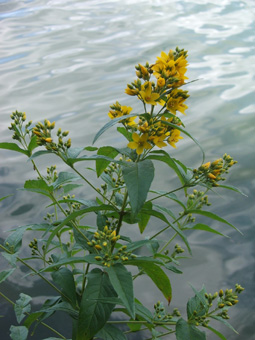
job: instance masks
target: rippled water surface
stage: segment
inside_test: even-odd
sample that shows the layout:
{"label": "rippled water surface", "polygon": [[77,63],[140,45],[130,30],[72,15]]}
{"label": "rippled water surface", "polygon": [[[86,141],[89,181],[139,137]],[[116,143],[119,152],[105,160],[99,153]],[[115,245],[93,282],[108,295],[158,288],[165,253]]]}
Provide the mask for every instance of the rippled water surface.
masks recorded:
{"label": "rippled water surface", "polygon": [[[255,89],[254,81],[255,67],[255,7],[253,1],[217,0],[139,0],[74,1],[62,0],[42,1],[0,0],[0,41],[1,141],[11,141],[11,134],[7,127],[10,123],[9,114],[15,110],[25,111],[28,118],[35,122],[45,118],[70,131],[73,145],[79,146],[90,145],[96,131],[108,121],[107,113],[110,105],[117,100],[126,105],[133,105],[133,98],[124,95],[126,84],[134,79],[134,65],[138,63],[153,62],[161,50],[167,51],[176,46],[189,50],[189,79],[198,81],[187,85],[190,95],[188,102],[189,107],[184,122],[188,131],[199,140],[206,152],[206,160],[216,159],[226,152],[238,160],[238,164],[230,174],[228,184],[238,186],[249,198],[230,192],[211,196],[212,211],[227,219],[243,232],[243,237],[232,229],[216,223],[212,225],[232,238],[224,239],[199,232],[189,235],[193,250],[193,258],[183,262],[184,276],[171,275],[174,295],[172,305],[180,308],[185,313],[185,302],[193,294],[188,282],[199,289],[203,282],[211,292],[232,286],[237,282],[247,287],[231,314],[231,322],[238,329],[239,336],[227,328],[220,328],[226,338],[232,340],[255,339],[254,260],[254,203]],[[6,237],[5,231],[15,226],[42,220],[43,204],[35,194],[27,195],[17,189],[22,187],[24,180],[36,177],[30,165],[22,155],[1,151],[0,176],[1,197],[10,194],[15,195],[1,202],[1,227],[0,236]],[[2,284],[2,290],[15,301],[20,291],[39,296],[34,303],[40,303],[48,295],[52,294],[51,289],[27,276],[20,282],[20,273],[12,276],[7,284]],[[185,137],[171,153],[191,167],[198,166],[201,159],[198,148]],[[15,322],[11,307],[1,300],[1,314],[8,314],[8,318],[0,318],[1,340],[9,339],[8,330],[11,322]],[[144,280],[137,280],[137,294],[151,307],[155,301],[154,287],[148,282],[144,291]],[[113,133],[114,128],[101,137],[97,145],[113,144],[124,147],[123,140]],[[171,185],[171,173],[167,179],[167,168],[163,167],[158,170],[168,183],[158,181],[157,185],[164,187],[167,183]],[[43,168],[57,162],[54,158],[40,158],[38,165]],[[50,336],[41,328],[40,339]],[[90,192],[86,192],[87,198],[92,197]],[[6,268],[2,258],[1,268]],[[216,339],[211,334],[207,339]],[[64,320],[59,330],[63,330]],[[163,298],[157,295],[156,300]]]}

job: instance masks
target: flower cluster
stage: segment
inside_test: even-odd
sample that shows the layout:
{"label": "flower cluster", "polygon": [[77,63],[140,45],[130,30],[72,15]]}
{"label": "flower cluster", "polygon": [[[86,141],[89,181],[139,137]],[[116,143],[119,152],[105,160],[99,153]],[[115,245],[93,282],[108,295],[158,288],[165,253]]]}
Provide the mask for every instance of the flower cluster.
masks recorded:
{"label": "flower cluster", "polygon": [[28,136],[30,137],[30,131],[29,127],[31,126],[32,122],[33,121],[29,121],[23,128],[23,125],[26,120],[26,116],[25,112],[21,112],[15,111],[10,116],[13,121],[10,126],[9,129],[14,131],[14,133],[12,137],[13,139],[18,141],[23,145],[25,141],[25,137]]}
{"label": "flower cluster", "polygon": [[127,251],[127,247],[128,246],[124,245],[119,248],[117,252],[113,253],[112,252],[114,245],[119,239],[121,235],[116,235],[116,230],[109,229],[107,224],[102,231],[98,230],[98,231],[94,233],[92,240],[86,243],[91,247],[94,247],[98,254],[94,258],[103,265],[109,267],[116,262],[124,262],[137,256]]}
{"label": "flower cluster", "polygon": [[52,131],[55,127],[55,122],[50,122],[47,118],[44,122],[44,124],[40,122],[39,121],[33,129],[33,134],[37,136],[37,144],[40,146],[45,146],[46,149],[55,152],[66,152],[71,146],[71,140],[70,138],[65,142],[62,140],[69,135],[69,131],[66,131],[62,132],[61,128],[58,129],[57,134],[58,139],[58,143],[54,143],[52,135]]}
{"label": "flower cluster", "polygon": [[230,155],[224,154],[223,157],[216,160],[212,162],[208,162],[202,165],[197,169],[193,170],[195,180],[201,183],[204,183],[208,185],[216,186],[220,185],[217,182],[226,180],[224,179],[226,178],[221,176],[225,173],[226,174],[227,174],[230,167],[237,163]]}
{"label": "flower cluster", "polygon": [[[158,57],[155,63],[151,65],[147,62],[145,65],[139,64],[136,67],[136,74],[138,78],[132,83],[127,85],[125,92],[131,96],[136,96],[143,104],[145,112],[139,115],[120,120],[126,129],[131,131],[131,140],[127,146],[132,149],[139,155],[155,146],[160,148],[164,147],[168,144],[175,148],[178,141],[183,138],[180,134],[179,126],[183,125],[181,119],[176,116],[177,112],[184,114],[188,106],[184,103],[189,96],[187,91],[183,91],[180,87],[185,84],[187,67],[187,52],[176,47],[176,51],[170,50],[168,53],[162,52],[160,57]],[[111,119],[128,116],[133,108],[124,106],[117,102],[111,106],[108,114]],[[159,109],[157,113],[154,113],[154,109],[159,104]],[[135,122],[136,116],[139,116],[139,122]],[[153,75],[157,81],[150,80]],[[147,108],[150,104],[150,109]]]}

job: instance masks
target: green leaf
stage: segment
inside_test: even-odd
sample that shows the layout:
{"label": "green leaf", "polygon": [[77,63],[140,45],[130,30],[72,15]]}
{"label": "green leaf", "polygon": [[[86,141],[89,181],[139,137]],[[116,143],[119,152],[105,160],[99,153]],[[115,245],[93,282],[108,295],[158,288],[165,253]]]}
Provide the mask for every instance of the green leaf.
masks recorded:
{"label": "green leaf", "polygon": [[1,252],[1,253],[6,260],[8,261],[11,266],[15,268],[16,266],[17,259],[18,255],[17,253],[12,254],[5,252]]}
{"label": "green leaf", "polygon": [[[110,146],[106,146],[99,148],[97,154],[100,155],[107,156],[114,159],[118,154],[119,152],[114,148]],[[108,165],[110,164],[110,161],[108,161],[103,159],[99,159],[97,160],[96,161],[96,167],[97,177],[101,177],[100,176]]]}
{"label": "green leaf", "polygon": [[201,331],[192,324],[190,324],[186,321],[184,319],[180,318],[177,323],[176,326],[176,339],[179,340],[206,340],[206,333]]}
{"label": "green leaf", "polygon": [[82,151],[86,149],[86,150],[90,151],[86,148],[90,148],[89,147],[85,148],[87,147],[83,148],[81,147],[77,147],[75,148],[69,148],[67,152],[67,157],[70,158],[77,158]]}
{"label": "green leaf", "polygon": [[119,127],[118,126],[117,131],[120,133],[130,142],[132,141],[132,133],[127,130],[127,129],[123,127]]}
{"label": "green leaf", "polygon": [[211,212],[195,209],[190,209],[192,210],[187,210],[188,213],[190,213],[202,215],[218,221],[222,223],[226,224],[230,226],[236,230],[241,234],[243,235],[241,231],[230,223],[224,219],[215,214]]}
{"label": "green leaf", "polygon": [[156,241],[152,240],[146,239],[147,240],[143,240],[135,241],[127,245],[126,251],[128,252],[132,252],[137,249],[141,247],[155,242]]}
{"label": "green leaf", "polygon": [[125,306],[129,312],[131,317],[134,319],[135,317],[135,306],[134,302],[133,283],[132,276],[130,272],[120,263],[116,263],[118,264],[113,265],[108,268],[105,269],[107,272],[112,285]]}
{"label": "green leaf", "polygon": [[43,313],[53,313],[57,311],[61,311],[66,313],[70,315],[72,318],[77,319],[78,319],[78,311],[73,308],[72,305],[67,302],[61,302],[52,306],[46,307],[41,308],[40,312]]}
{"label": "green leaf", "polygon": [[168,224],[169,228],[171,227],[174,231],[175,230],[182,239],[186,245],[188,250],[190,254],[192,253],[188,241],[186,237],[183,233],[178,227],[174,226],[174,224],[170,224],[170,223],[162,213],[154,210],[150,210],[142,209],[141,212],[145,214],[148,214],[152,216],[156,217],[161,220]]}
{"label": "green leaf", "polygon": [[13,269],[3,270],[1,270],[0,275],[0,283],[6,280],[8,277],[9,276],[14,272],[15,268],[11,268]]}
{"label": "green leaf", "polygon": [[110,324],[105,324],[105,325],[96,335],[96,336],[105,340],[125,340],[127,339],[123,332],[116,327]]}
{"label": "green leaf", "polygon": [[224,335],[220,333],[220,332],[209,326],[205,327],[210,330],[215,334],[221,339],[223,340],[227,340]]}
{"label": "green leaf", "polygon": [[89,273],[86,288],[83,293],[80,308],[78,323],[77,335],[76,340],[89,340],[104,327],[110,316],[114,307],[114,304],[103,304],[95,300],[98,298],[107,298],[116,297],[116,293],[113,288],[110,282],[107,274],[96,268]]}
{"label": "green leaf", "polygon": [[165,121],[159,121],[163,124],[168,125],[174,128],[175,129],[177,129],[184,133],[186,135],[194,141],[200,149],[202,153],[202,163],[204,163],[205,155],[204,151],[202,147],[198,141],[190,134],[185,130],[179,126],[169,122]]}
{"label": "green leaf", "polygon": [[161,211],[167,213],[174,221],[176,218],[172,211],[169,209],[165,207],[155,204],[154,203],[153,207]]}
{"label": "green leaf", "polygon": [[245,194],[239,189],[233,186],[229,186],[228,184],[228,186],[224,185],[218,185],[217,188],[223,188],[234,191],[243,195],[244,196],[249,197]]}
{"label": "green leaf", "polygon": [[26,313],[29,313],[31,309],[30,300],[31,302],[32,298],[26,294],[20,293],[20,297],[16,302],[14,306],[14,309],[17,320],[18,323],[20,324],[23,319],[26,315]]}
{"label": "green leaf", "polygon": [[37,137],[35,136],[33,136],[30,141],[28,146],[28,150],[31,156],[33,150],[39,146],[37,143]]}
{"label": "green leaf", "polygon": [[165,197],[170,199],[174,201],[180,205],[185,211],[186,209],[186,207],[183,202],[180,201],[174,193],[170,193],[163,191],[150,190],[150,192],[158,194],[161,197]]}
{"label": "green leaf", "polygon": [[140,258],[136,258],[131,260],[126,261],[127,266],[128,265],[133,265],[143,269],[145,273],[149,276],[158,288],[161,291],[168,302],[168,305],[171,301],[172,295],[172,290],[170,281],[168,277],[165,273],[159,266],[152,262],[148,262],[147,260],[143,260]]}
{"label": "green leaf", "polygon": [[52,183],[54,190],[59,188],[59,187],[70,183],[71,182],[75,181],[80,180],[80,177],[75,174],[68,172],[60,172],[58,175],[58,177],[55,182]]}
{"label": "green leaf", "polygon": [[132,210],[133,214],[137,214],[143,206],[146,200],[148,192],[150,188],[152,181],[154,177],[154,167],[152,161],[146,160],[140,162],[134,163],[130,163],[129,167],[122,167],[123,177],[127,187],[129,197]]}
{"label": "green leaf", "polygon": [[218,235],[223,236],[228,238],[230,237],[219,232],[218,231],[211,228],[207,225],[199,223],[194,226],[190,228],[187,229],[191,230],[190,229],[202,230],[213,233],[218,234]]}
{"label": "green leaf", "polygon": [[[137,216],[138,220],[138,224],[141,235],[142,234],[146,227],[150,219],[150,215],[146,214],[142,214],[140,211]],[[144,208],[149,210],[152,209],[152,204],[151,202],[147,202],[144,204]]]}
{"label": "green leaf", "polygon": [[[121,117],[120,117],[113,119],[108,122],[99,130],[95,136],[92,144],[94,144],[101,135],[108,129],[119,122],[119,121],[123,120],[123,116]],[[139,115],[137,114],[130,114],[129,113],[128,118],[131,117]]]}
{"label": "green leaf", "polygon": [[13,324],[10,328],[10,336],[12,340],[26,340],[28,335],[28,329],[24,326],[13,326]]}
{"label": "green leaf", "polygon": [[48,186],[46,182],[42,179],[37,179],[39,180],[30,180],[26,181],[24,185],[24,189],[20,189],[23,190],[34,192],[50,197],[50,194],[53,190],[53,186]]}
{"label": "green leaf", "polygon": [[83,161],[87,161],[96,160],[94,161],[102,160],[119,164],[128,166],[131,164],[128,162],[120,161],[110,157],[102,155],[93,155],[89,156],[83,156],[79,158],[69,158],[67,159],[67,163],[72,166],[74,163]]}
{"label": "green leaf", "polygon": [[60,287],[62,292],[63,292],[63,299],[66,300],[66,296],[68,298],[67,302],[71,302],[72,306],[76,308],[76,288],[73,275],[71,271],[67,268],[60,268],[59,270],[55,271],[51,274],[52,276],[53,281]]}
{"label": "green leaf", "polygon": [[0,198],[0,202],[5,199],[9,197],[13,196],[13,194],[11,194]]}
{"label": "green leaf", "polygon": [[184,185],[189,182],[189,178],[190,180],[189,176],[188,178],[183,169],[183,168],[178,165],[173,158],[171,158],[169,154],[163,150],[154,150],[156,151],[152,151],[146,159],[151,159],[160,161],[165,163],[174,170],[178,177],[182,185]]}
{"label": "green leaf", "polygon": [[19,147],[16,143],[15,143],[4,142],[0,143],[0,149],[3,149],[10,150],[25,154],[25,155],[29,157],[29,151],[23,149]]}
{"label": "green leaf", "polygon": [[4,243],[6,248],[10,250],[13,254],[14,253],[18,252],[20,248],[21,248],[23,235],[27,228],[27,226],[23,226],[18,228],[10,234],[7,238]]}
{"label": "green leaf", "polygon": [[[93,206],[76,211],[72,213],[65,219],[54,229],[49,237],[46,245],[46,249],[48,249],[49,245],[50,245],[52,240],[59,231],[66,225],[77,217],[85,214],[89,212],[104,211],[111,211],[115,210],[112,206],[103,204],[99,206]],[[84,241],[86,240],[86,236],[84,236]]]}
{"label": "green leaf", "polygon": [[240,334],[232,327],[233,326],[226,321],[226,320],[219,316],[211,315],[210,317],[222,323],[232,330],[234,332],[237,334]]}
{"label": "green leaf", "polygon": [[42,155],[54,154],[52,151],[48,150],[42,150],[35,152],[31,157],[30,155],[30,160],[32,160]]}
{"label": "green leaf", "polygon": [[153,317],[153,316],[149,309],[148,309],[143,305],[136,299],[135,300],[135,306],[136,316],[139,316],[139,320],[140,318],[142,319],[148,322],[148,323],[152,323]]}

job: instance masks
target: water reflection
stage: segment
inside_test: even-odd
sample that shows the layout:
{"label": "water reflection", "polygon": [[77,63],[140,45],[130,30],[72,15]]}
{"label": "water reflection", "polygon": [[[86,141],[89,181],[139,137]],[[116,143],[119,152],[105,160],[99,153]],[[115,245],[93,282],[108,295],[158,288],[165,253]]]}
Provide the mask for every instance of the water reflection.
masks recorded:
{"label": "water reflection", "polygon": [[[222,286],[226,287],[238,282],[246,287],[246,291],[233,312],[233,323],[239,330],[240,338],[226,329],[221,329],[228,339],[252,339],[254,316],[250,314],[254,306],[254,233],[252,227],[254,223],[254,130],[254,73],[252,69],[254,62],[254,5],[251,1],[219,0],[187,0],[171,2],[167,0],[132,0],[82,1],[58,0],[38,1],[0,1],[1,49],[0,71],[1,75],[1,141],[11,141],[8,129],[10,113],[16,109],[24,111],[34,121],[46,118],[56,121],[62,128],[71,130],[74,145],[90,145],[95,132],[108,120],[107,114],[109,105],[118,100],[126,105],[133,105],[132,99],[124,95],[126,84],[134,79],[134,64],[147,61],[153,62],[161,49],[167,50],[178,45],[189,50],[189,77],[198,81],[187,86],[190,92],[189,109],[184,120],[188,131],[198,138],[205,149],[208,159],[217,158],[227,151],[240,163],[231,175],[231,184],[239,187],[248,195],[249,199],[235,194],[212,197],[214,211],[241,229],[244,234],[241,238],[236,232],[224,228],[224,232],[232,238],[227,240],[197,232],[189,235],[193,248],[193,258],[183,263],[184,276],[171,276],[176,295],[172,304],[184,309],[183,305],[192,292],[186,282],[190,282],[198,288],[204,283],[213,291]],[[6,237],[6,231],[16,226],[42,220],[44,212],[41,208],[48,204],[46,198],[43,202],[34,194],[27,196],[21,191],[15,192],[26,180],[37,176],[23,156],[1,151],[2,161],[0,170],[1,196],[16,193],[15,195],[1,202],[1,237]],[[27,276],[19,283],[19,271],[4,286],[4,291],[15,300],[21,288],[34,295],[43,291],[37,303],[53,292],[33,278]],[[197,166],[200,160],[199,150],[185,138],[173,155],[191,166]],[[144,281],[138,282],[138,294],[142,294],[149,307],[154,303],[154,286],[147,281],[149,294],[144,289]],[[100,139],[97,145],[112,143],[124,146],[124,141],[115,136],[111,130]],[[54,157],[38,158],[38,165],[43,169],[57,161]],[[9,322],[0,320],[4,334],[8,334]],[[158,182],[161,174],[165,176],[167,169],[163,167],[159,169]],[[8,318],[14,317],[9,307],[4,303],[3,308],[9,311]],[[162,186],[174,184],[170,179],[165,183],[157,183]],[[239,316],[249,315],[249,319],[238,321]],[[29,242],[29,234],[23,242]],[[6,263],[1,263],[1,268],[5,268]],[[148,235],[155,226],[151,225]],[[216,222],[215,227],[222,231]]]}

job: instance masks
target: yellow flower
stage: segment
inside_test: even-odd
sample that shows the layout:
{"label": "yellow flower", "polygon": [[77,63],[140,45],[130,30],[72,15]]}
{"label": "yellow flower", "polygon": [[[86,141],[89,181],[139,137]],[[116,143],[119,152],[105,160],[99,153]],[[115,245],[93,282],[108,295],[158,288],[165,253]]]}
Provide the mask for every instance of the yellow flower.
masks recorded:
{"label": "yellow flower", "polygon": [[161,77],[159,77],[157,81],[157,86],[161,88],[162,87],[165,85],[165,79]]}
{"label": "yellow flower", "polygon": [[151,82],[146,82],[143,86],[143,90],[139,92],[142,99],[146,104],[157,105],[157,104],[156,100],[161,96],[158,93],[152,92],[152,89]]}
{"label": "yellow flower", "polygon": [[115,104],[115,108],[109,111],[108,116],[112,119],[124,116],[124,115],[128,115],[132,110],[132,107],[122,106],[118,105],[117,107]]}
{"label": "yellow flower", "polygon": [[132,136],[133,142],[129,142],[127,146],[132,149],[135,149],[137,154],[140,155],[144,150],[145,149],[149,149],[152,147],[150,143],[147,142],[148,138],[148,134],[144,134],[140,137],[137,133],[133,133]]}
{"label": "yellow flower", "polygon": [[166,134],[165,136],[164,134],[160,136],[153,136],[149,139],[158,147],[161,148],[165,146],[167,146],[167,145],[164,141],[165,137],[166,139]]}
{"label": "yellow flower", "polygon": [[176,148],[175,142],[176,143],[180,140],[178,139],[183,139],[182,135],[181,137],[180,134],[180,130],[176,129],[173,129],[171,132],[170,136],[167,141],[172,147]]}
{"label": "yellow flower", "polygon": [[128,86],[125,90],[125,93],[129,95],[134,96],[138,94],[139,92],[139,90],[137,89],[132,89],[129,87]]}

